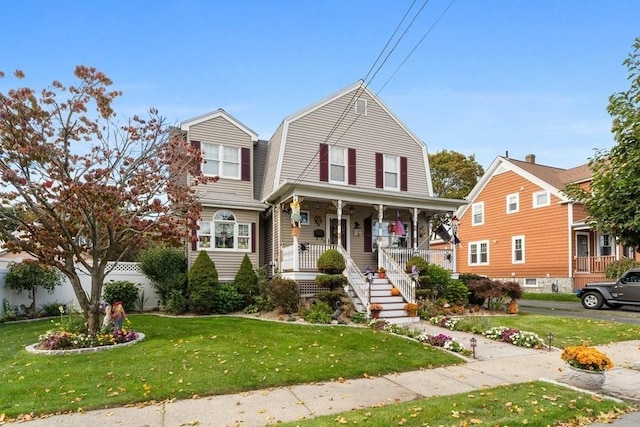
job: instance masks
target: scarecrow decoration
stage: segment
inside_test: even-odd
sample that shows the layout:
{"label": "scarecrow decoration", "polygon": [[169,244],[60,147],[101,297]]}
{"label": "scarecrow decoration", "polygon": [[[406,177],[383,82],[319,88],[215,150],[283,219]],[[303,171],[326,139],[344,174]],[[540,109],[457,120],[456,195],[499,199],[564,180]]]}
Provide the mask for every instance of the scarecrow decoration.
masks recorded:
{"label": "scarecrow decoration", "polygon": [[300,212],[300,205],[299,201],[295,200],[290,203],[291,213],[291,235],[294,237],[298,237],[300,232],[300,227],[302,218]]}

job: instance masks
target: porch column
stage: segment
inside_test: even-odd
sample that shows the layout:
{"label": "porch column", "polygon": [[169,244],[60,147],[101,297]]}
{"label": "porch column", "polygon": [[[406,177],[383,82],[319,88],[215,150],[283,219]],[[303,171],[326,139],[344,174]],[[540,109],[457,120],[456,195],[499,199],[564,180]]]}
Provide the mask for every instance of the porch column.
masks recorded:
{"label": "porch column", "polygon": [[337,244],[339,247],[342,246],[342,241],[341,237],[342,229],[341,222],[343,205],[343,201],[341,200],[337,200]]}
{"label": "porch column", "polygon": [[413,223],[412,230],[412,234],[413,250],[417,252],[418,244],[418,215],[419,211],[417,208],[413,208],[412,219]]}
{"label": "porch column", "polygon": [[[298,233],[292,232],[293,242],[293,271],[298,273],[299,269],[299,250]],[[299,200],[297,195],[293,195],[293,202],[295,203],[299,203]],[[293,228],[293,223],[292,226]]]}
{"label": "porch column", "polygon": [[[377,208],[376,208],[378,212],[378,233],[377,240],[378,244],[380,244],[382,240],[382,227],[381,225],[383,220],[384,212],[385,207],[381,204],[379,204]],[[379,267],[382,263],[382,258],[381,251],[382,250],[378,249],[378,265]]]}

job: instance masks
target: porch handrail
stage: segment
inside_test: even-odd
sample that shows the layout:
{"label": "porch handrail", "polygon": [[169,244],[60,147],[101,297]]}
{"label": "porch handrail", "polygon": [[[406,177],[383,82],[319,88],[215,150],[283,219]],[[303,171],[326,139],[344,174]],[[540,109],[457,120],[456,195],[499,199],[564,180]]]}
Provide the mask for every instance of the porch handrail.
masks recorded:
{"label": "porch handrail", "polygon": [[415,283],[399,264],[394,260],[392,256],[386,248],[377,248],[380,252],[379,263],[379,267],[381,266],[386,269],[386,274],[393,286],[399,289],[401,294],[407,302],[414,303],[416,302],[415,295]]}
{"label": "porch handrail", "polygon": [[370,300],[370,285],[365,276],[341,245],[337,245],[336,249],[341,253],[344,258],[346,267],[343,273],[348,279],[352,289],[360,300],[366,312],[368,313]]}
{"label": "porch handrail", "polygon": [[390,255],[400,266],[404,266],[411,257],[415,256],[419,256],[426,260],[428,263],[437,265],[451,271],[455,271],[453,260],[453,249],[424,249],[402,248],[384,248]]}

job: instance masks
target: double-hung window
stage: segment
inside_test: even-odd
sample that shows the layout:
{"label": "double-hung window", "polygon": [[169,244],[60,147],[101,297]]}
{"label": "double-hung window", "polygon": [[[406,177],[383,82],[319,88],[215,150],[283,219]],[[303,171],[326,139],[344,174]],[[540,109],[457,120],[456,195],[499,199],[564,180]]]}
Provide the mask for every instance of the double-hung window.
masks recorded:
{"label": "double-hung window", "polygon": [[223,178],[236,179],[240,179],[240,147],[225,146],[218,144],[206,143],[202,143],[203,161],[202,172],[207,175],[215,175]]}
{"label": "double-hung window", "polygon": [[394,189],[398,191],[400,182],[400,158],[397,156],[388,155],[384,154],[384,189]]}
{"label": "double-hung window", "polygon": [[489,265],[489,241],[479,241],[477,242],[469,242],[469,254],[468,265]]}
{"label": "double-hung window", "polygon": [[609,234],[600,234],[599,237],[599,248],[598,255],[601,256],[608,256],[612,255],[612,249],[611,238]]}
{"label": "double-hung window", "polygon": [[516,264],[525,263],[525,240],[524,236],[512,236],[512,263]]}
{"label": "double-hung window", "polygon": [[510,194],[506,196],[506,212],[507,214],[519,212],[519,194],[517,193],[513,193],[515,194]]}
{"label": "double-hung window", "polygon": [[331,147],[329,157],[329,170],[330,174],[329,178],[330,182],[337,183],[347,183],[347,149],[343,147]]}
{"label": "double-hung window", "polygon": [[484,202],[479,202],[472,204],[472,224],[473,226],[477,225],[481,225],[484,224]]}
{"label": "double-hung window", "polygon": [[215,250],[230,250],[247,251],[251,249],[251,224],[238,222],[234,214],[227,210],[220,210],[214,214],[212,221],[200,221],[198,235],[198,249]]}

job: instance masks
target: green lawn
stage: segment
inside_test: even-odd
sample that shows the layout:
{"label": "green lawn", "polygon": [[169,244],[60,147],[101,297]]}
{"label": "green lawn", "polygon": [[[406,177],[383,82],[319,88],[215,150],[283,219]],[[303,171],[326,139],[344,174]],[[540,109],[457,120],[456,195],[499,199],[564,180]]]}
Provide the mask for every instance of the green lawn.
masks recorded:
{"label": "green lawn", "polygon": [[131,315],[132,327],[146,334],[146,340],[137,344],[112,350],[74,355],[55,356],[33,355],[26,352],[23,347],[34,342],[52,325],[50,320],[0,325],[0,379],[3,385],[0,395],[0,413],[12,417],[25,413],[39,414],[116,406],[127,403],[227,393],[278,386],[343,378],[351,378],[461,363],[460,359],[445,352],[416,342],[366,328],[338,326],[317,326],[293,323],[272,322],[233,317],[172,318],[152,315]]}
{"label": "green lawn", "polygon": [[595,420],[607,422],[621,413],[629,410],[628,405],[596,397],[544,382],[534,382],[493,388],[450,396],[442,396],[324,416],[311,419],[281,424],[281,426],[330,426],[353,425],[371,427],[406,426],[505,426],[528,425],[532,426],[585,425]]}
{"label": "green lawn", "polygon": [[548,332],[552,332],[554,336],[552,346],[562,348],[569,345],[577,345],[587,342],[591,345],[598,345],[621,341],[636,340],[640,339],[640,326],[605,321],[544,315],[526,314],[521,313],[516,316],[512,315],[496,316],[485,316],[488,327],[499,326],[506,326],[516,328],[524,331],[535,332],[546,341]]}
{"label": "green lawn", "polygon": [[550,301],[569,302],[574,302],[579,303],[580,301],[574,293],[566,294],[568,293],[530,293],[524,292],[521,299],[536,300]]}

